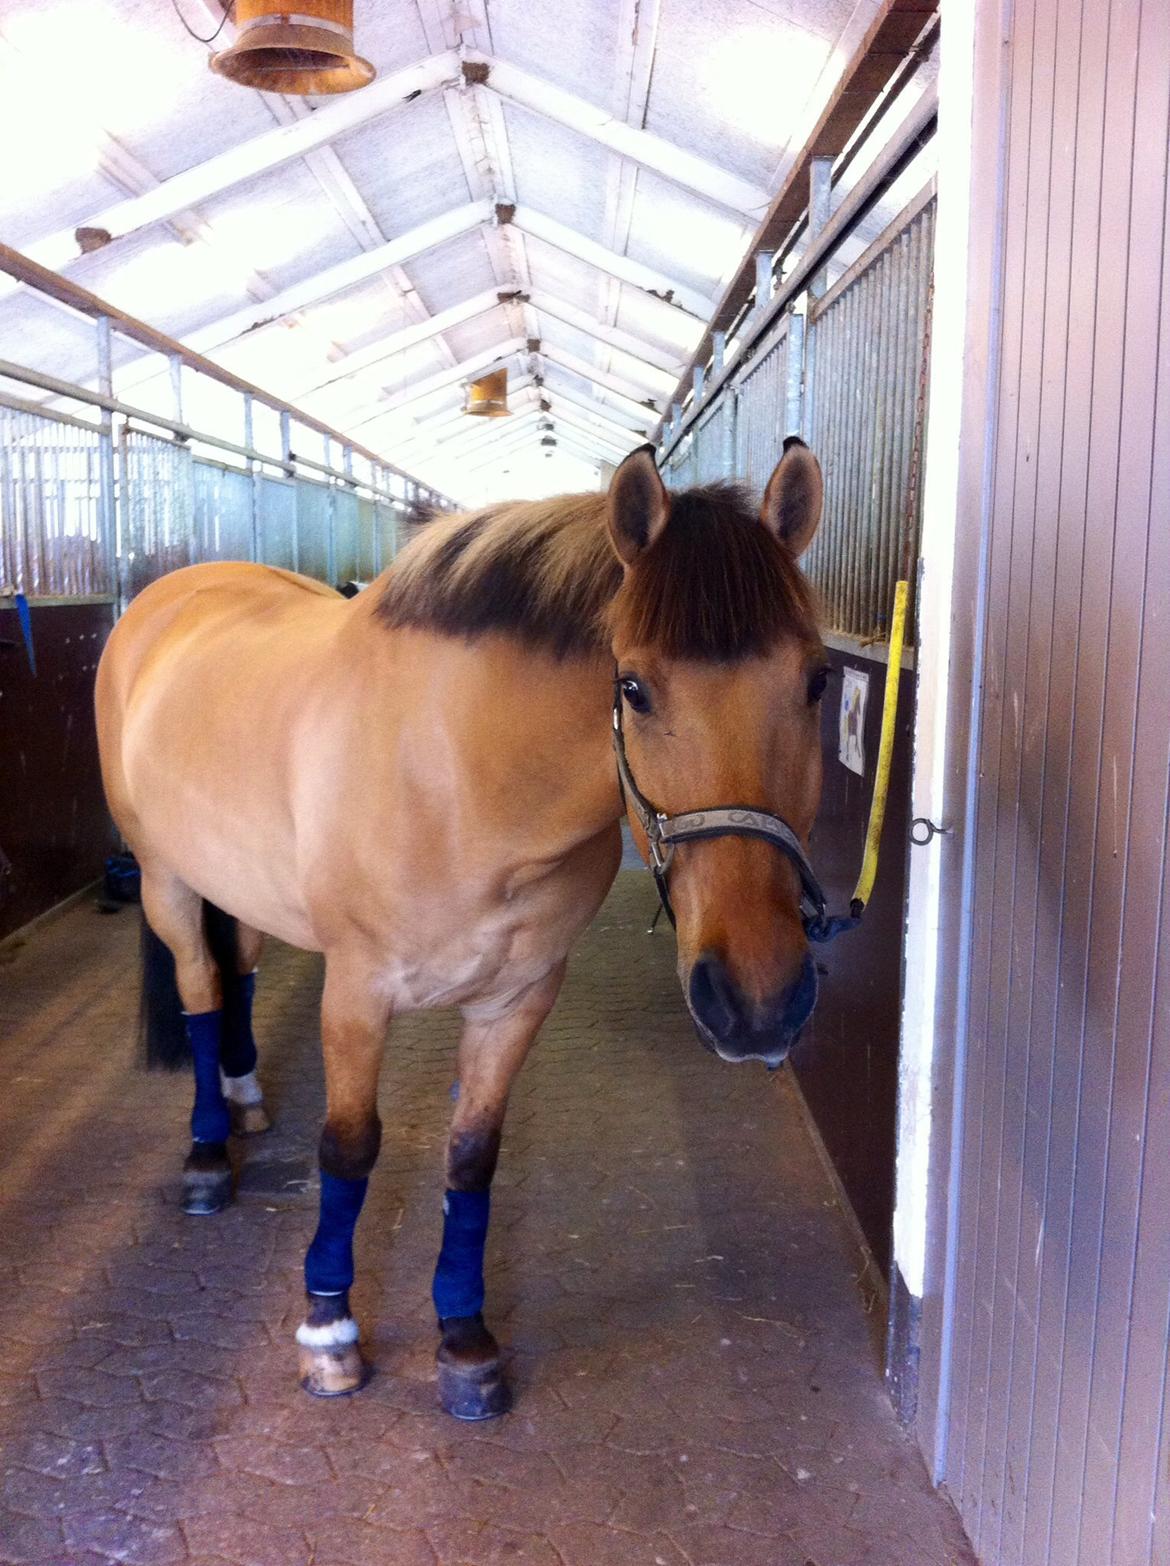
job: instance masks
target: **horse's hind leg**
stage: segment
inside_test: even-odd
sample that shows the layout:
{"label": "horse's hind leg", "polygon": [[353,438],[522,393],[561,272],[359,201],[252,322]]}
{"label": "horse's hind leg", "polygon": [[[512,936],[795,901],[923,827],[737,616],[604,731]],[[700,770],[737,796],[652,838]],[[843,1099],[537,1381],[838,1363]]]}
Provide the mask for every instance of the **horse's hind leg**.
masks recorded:
{"label": "horse's hind leg", "polygon": [[226,1205],[231,1196],[231,1170],[225,1146],[231,1123],[221,1084],[220,1067],[223,1028],[222,989],[219,972],[206,940],[202,898],[183,882],[167,872],[143,866],[142,903],[147,920],[157,936],[168,946],[175,960],[175,975],[193,1055],[195,1082],[195,1100],[191,1118],[192,1147],[184,1166],[183,1210],[192,1214],[211,1214]]}
{"label": "horse's hind leg", "polygon": [[562,962],[506,1015],[490,1021],[466,1019],[458,1056],[458,1095],[449,1136],[443,1238],[433,1284],[433,1297],[442,1339],[437,1354],[440,1402],[448,1413],[465,1420],[487,1419],[507,1412],[512,1400],[503,1376],[499,1346],[485,1324],[483,1264],[489,1217],[490,1194],[510,1088],[559,991],[565,967]]}
{"label": "horse's hind leg", "polygon": [[238,921],[232,921],[232,947],[226,955],[235,978],[224,997],[224,1020],[221,1048],[221,1087],[227,1102],[233,1132],[240,1135],[260,1134],[270,1129],[271,1123],[256,1076],[257,1052],[253,1034],[252,1015],[256,976],[264,938],[260,932]]}
{"label": "horse's hind leg", "polygon": [[376,1105],[377,1084],[390,1011],[368,971],[332,952],[327,956],[322,1022],[327,1112],[319,1147],[320,1181],[319,1223],[305,1260],[307,1315],[297,1332],[301,1385],[316,1396],[335,1396],[355,1391],[364,1383],[364,1366],[357,1346],[358,1330],[350,1309],[349,1292],[354,1276],[353,1241],[370,1174],[380,1149],[381,1127]]}

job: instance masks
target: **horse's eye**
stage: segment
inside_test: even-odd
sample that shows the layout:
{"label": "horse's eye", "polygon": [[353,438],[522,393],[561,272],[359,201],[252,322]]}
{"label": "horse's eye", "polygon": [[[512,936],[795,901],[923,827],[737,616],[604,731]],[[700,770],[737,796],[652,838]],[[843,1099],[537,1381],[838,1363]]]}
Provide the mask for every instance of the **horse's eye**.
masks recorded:
{"label": "horse's eye", "polygon": [[622,695],[628,706],[635,712],[644,714],[650,710],[650,702],[648,694],[645,688],[638,679],[632,676],[626,676],[621,679],[620,684]]}
{"label": "horse's eye", "polygon": [[832,672],[831,667],[823,666],[815,671],[810,678],[808,688],[808,701],[810,706],[820,701],[825,692],[829,677]]}

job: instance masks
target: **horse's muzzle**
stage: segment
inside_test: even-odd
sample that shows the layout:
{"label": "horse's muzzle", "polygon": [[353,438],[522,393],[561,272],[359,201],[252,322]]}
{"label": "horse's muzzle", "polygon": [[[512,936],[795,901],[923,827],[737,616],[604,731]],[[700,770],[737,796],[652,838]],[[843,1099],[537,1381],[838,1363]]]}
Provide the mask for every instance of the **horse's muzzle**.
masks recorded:
{"label": "horse's muzzle", "polygon": [[815,1006],[818,984],[815,965],[808,953],[804,957],[797,977],[777,995],[761,1003],[753,1001],[744,994],[719,956],[706,951],[693,963],[687,989],[687,1001],[701,1043],[722,1059],[731,1062],[758,1060],[773,1068],[783,1063]]}

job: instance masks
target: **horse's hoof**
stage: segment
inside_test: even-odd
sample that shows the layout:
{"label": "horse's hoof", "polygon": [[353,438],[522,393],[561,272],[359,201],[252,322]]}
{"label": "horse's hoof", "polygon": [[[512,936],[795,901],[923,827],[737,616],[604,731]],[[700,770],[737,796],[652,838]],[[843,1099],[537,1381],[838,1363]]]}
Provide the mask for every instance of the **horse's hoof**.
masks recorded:
{"label": "horse's hoof", "polygon": [[495,1418],[507,1413],[512,1405],[511,1393],[503,1374],[498,1344],[484,1325],[482,1316],[454,1318],[441,1322],[443,1338],[436,1355],[440,1406],[450,1415],[463,1421],[477,1421]]}
{"label": "horse's hoof", "polygon": [[232,1172],[223,1144],[204,1144],[196,1143],[184,1164],[182,1209],[187,1215],[205,1216],[218,1212],[230,1203],[232,1196]]}
{"label": "horse's hoof", "polygon": [[240,1136],[250,1136],[265,1133],[271,1129],[272,1122],[263,1103],[239,1104],[229,1101],[229,1112],[232,1134]]}
{"label": "horse's hoof", "polygon": [[362,1358],[357,1344],[358,1328],[353,1318],[348,1316],[316,1325],[306,1322],[299,1327],[297,1333],[300,1385],[306,1392],[319,1397],[334,1397],[352,1394],[360,1389],[368,1378],[369,1372]]}

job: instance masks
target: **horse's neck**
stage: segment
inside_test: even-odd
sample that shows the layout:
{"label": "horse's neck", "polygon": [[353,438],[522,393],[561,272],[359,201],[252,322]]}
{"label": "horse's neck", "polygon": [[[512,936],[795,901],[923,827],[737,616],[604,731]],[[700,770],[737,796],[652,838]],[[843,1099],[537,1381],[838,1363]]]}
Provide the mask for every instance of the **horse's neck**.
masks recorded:
{"label": "horse's neck", "polygon": [[612,670],[607,657],[555,659],[503,636],[487,635],[471,641],[414,630],[392,630],[357,616],[351,624],[373,657],[363,661],[380,672],[365,684],[359,728],[383,728],[385,713],[394,712],[409,740],[401,749],[402,774],[386,783],[407,793],[421,792],[453,822],[473,822],[486,837],[525,843],[537,858],[554,857],[613,825],[622,813],[611,735]]}

